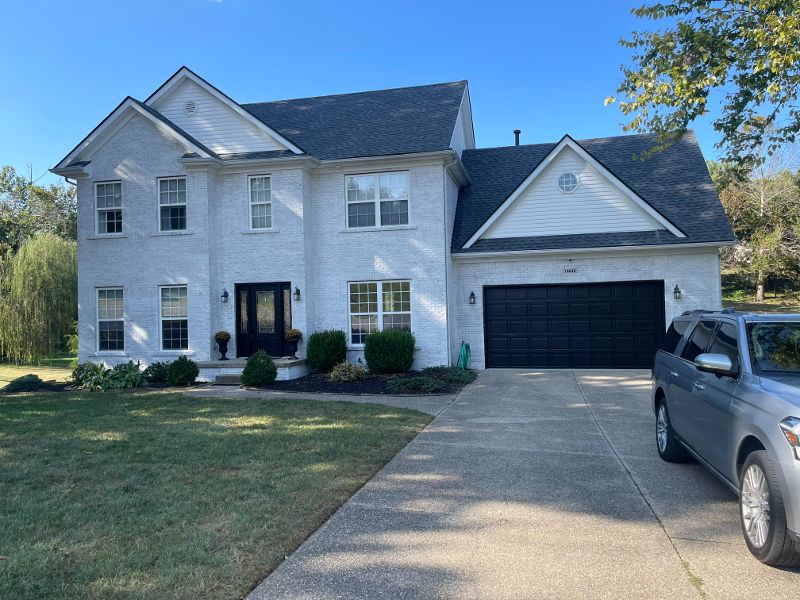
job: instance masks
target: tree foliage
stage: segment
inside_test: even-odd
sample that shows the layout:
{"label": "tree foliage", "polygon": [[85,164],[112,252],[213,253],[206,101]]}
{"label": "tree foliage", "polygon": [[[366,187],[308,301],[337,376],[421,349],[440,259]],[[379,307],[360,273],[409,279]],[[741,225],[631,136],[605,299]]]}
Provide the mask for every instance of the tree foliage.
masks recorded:
{"label": "tree foliage", "polygon": [[41,186],[21,176],[10,165],[0,168],[0,258],[7,257],[16,252],[24,241],[40,234],[52,234],[68,240],[76,240],[76,197],[75,188],[57,185]]}
{"label": "tree foliage", "polygon": [[66,336],[71,333],[77,312],[77,259],[75,242],[62,239],[52,234],[43,234],[23,242],[16,254],[6,259],[0,277],[0,356],[19,362],[36,362],[57,352],[64,348]]}
{"label": "tree foliage", "polygon": [[[721,113],[712,126],[722,135],[718,147],[725,150],[729,160],[741,164],[752,165],[763,157],[762,148],[770,154],[783,144],[794,142],[800,129],[800,109],[797,98],[800,81],[800,0],[672,0],[643,6],[632,11],[636,16],[666,24],[662,29],[634,32],[631,38],[619,42],[634,51],[633,66],[622,66],[623,81],[618,88],[620,110],[631,119],[625,126],[626,131],[657,132],[659,141],[655,152],[679,139],[693,120],[706,114],[711,103],[720,102]],[[617,102],[612,95],[605,102]]]}

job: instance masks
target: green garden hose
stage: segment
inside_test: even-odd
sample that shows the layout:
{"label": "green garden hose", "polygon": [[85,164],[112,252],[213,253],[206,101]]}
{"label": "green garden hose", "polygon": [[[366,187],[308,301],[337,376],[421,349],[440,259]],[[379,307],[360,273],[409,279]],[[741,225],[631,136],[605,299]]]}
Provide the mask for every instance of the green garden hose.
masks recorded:
{"label": "green garden hose", "polygon": [[462,341],[460,349],[458,361],[457,366],[460,368],[465,370],[469,368],[471,357],[471,352],[470,345],[464,341]]}

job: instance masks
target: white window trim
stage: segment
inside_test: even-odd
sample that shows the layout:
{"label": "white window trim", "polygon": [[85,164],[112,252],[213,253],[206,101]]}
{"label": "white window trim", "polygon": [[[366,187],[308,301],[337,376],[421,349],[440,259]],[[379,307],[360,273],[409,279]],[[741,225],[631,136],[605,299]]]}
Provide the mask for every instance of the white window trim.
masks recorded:
{"label": "white window trim", "polygon": [[[158,177],[156,180],[156,200],[158,232],[170,234],[176,232],[182,232],[189,231],[188,226],[189,222],[188,215],[188,178],[184,175],[175,175],[173,176],[168,176]],[[182,179],[185,181],[186,189],[186,196],[183,203],[164,205],[162,206],[182,206],[186,207],[186,228],[181,230],[170,229],[164,230],[161,226],[161,191],[160,187],[162,181],[172,180],[175,179]]]}
{"label": "white window trim", "polygon": [[[361,173],[345,173],[343,182],[344,188],[344,199],[345,205],[344,210],[345,230],[355,231],[370,230],[377,230],[397,228],[408,228],[412,226],[411,199],[412,194],[411,189],[411,178],[409,170],[392,170]],[[408,194],[406,199],[407,205],[408,222],[405,224],[397,224],[383,225],[380,223],[381,219],[380,204],[383,201],[392,201],[387,199],[380,199],[379,175],[394,174],[397,173],[406,173],[408,181]],[[374,178],[375,188],[375,198],[371,201],[374,205],[376,224],[371,226],[353,227],[349,226],[349,217],[348,210],[351,203],[348,198],[348,194],[347,181],[349,177],[365,177],[370,176]],[[352,204],[371,202],[368,200],[363,201],[354,201]]]}
{"label": "white window trim", "polygon": [[[122,193],[122,180],[107,180],[94,182],[94,209],[95,235],[101,237],[118,237],[123,236],[125,231],[124,218],[124,199]],[[120,193],[121,203],[118,209],[122,214],[122,232],[105,233],[99,231],[99,213],[102,211],[118,210],[116,208],[112,209],[100,209],[98,206],[98,188],[100,185],[115,184],[120,183]]]}
{"label": "white window trim", "polygon": [[[100,287],[96,288],[95,298],[96,306],[96,352],[99,354],[120,355],[126,353],[125,344],[125,299],[124,288],[120,286],[112,286],[110,287]],[[123,350],[100,350],[100,322],[109,322],[111,321],[122,321],[123,325]],[[117,319],[100,318],[99,307],[99,297],[101,291],[111,291],[113,290],[119,290],[123,292],[123,315],[121,319],[117,318]]]}
{"label": "white window trim", "polygon": [[[256,174],[252,175],[248,175],[247,180],[248,214],[248,230],[254,232],[268,232],[275,231],[274,222],[272,195],[272,187],[271,174]],[[266,178],[270,180],[270,185],[269,202],[253,202],[252,198],[251,179]],[[253,227],[253,206],[258,205],[265,205],[265,204],[270,206],[270,223],[268,227]]]}
{"label": "white window trim", "polygon": [[[579,188],[581,183],[581,179],[578,174],[571,171],[567,171],[560,174],[557,182],[557,186],[560,192],[568,194],[575,193]],[[575,180],[575,187],[569,190],[563,189],[561,185],[561,178],[566,176],[571,175]]]}
{"label": "white window trim", "polygon": [[[193,354],[189,341],[189,288],[188,284],[166,284],[158,286],[158,313],[159,317],[158,321],[159,327],[159,353],[164,354],[177,355],[190,353]],[[186,295],[187,299],[186,317],[163,317],[162,296],[162,290],[168,288],[185,288],[187,293]],[[163,335],[163,321],[168,320],[180,320],[185,318],[187,322],[187,349],[165,349]]]}
{"label": "white window trim", "polygon": [[[352,334],[353,316],[362,316],[376,314],[374,313],[353,313],[350,309],[350,288],[351,284],[377,284],[377,296],[378,294],[376,331],[383,331],[383,321],[384,317],[383,302],[383,285],[394,283],[409,283],[409,296],[411,304],[411,309],[407,314],[409,314],[409,327],[412,334],[414,329],[413,322],[413,309],[414,305],[413,294],[413,287],[410,279],[392,279],[390,280],[368,280],[348,281],[346,289],[347,293],[348,327],[347,336],[347,346],[350,348],[363,349],[365,344],[357,344],[352,342]],[[386,313],[387,314],[406,314],[406,310]]]}

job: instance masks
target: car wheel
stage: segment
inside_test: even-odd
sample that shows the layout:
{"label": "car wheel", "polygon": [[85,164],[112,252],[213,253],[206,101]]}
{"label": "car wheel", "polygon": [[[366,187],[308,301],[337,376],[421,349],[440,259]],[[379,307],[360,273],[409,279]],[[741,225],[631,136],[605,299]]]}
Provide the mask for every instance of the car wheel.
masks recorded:
{"label": "car wheel", "polygon": [[676,437],[672,428],[666,403],[663,399],[659,402],[656,414],[656,442],[659,455],[665,462],[684,462],[689,459],[689,454]]}
{"label": "car wheel", "polygon": [[768,565],[785,567],[800,566],[800,552],[787,530],[786,519],[781,490],[777,477],[775,464],[766,451],[760,450],[751,453],[746,459],[741,472],[739,487],[740,507],[740,520],[745,540],[749,550],[757,559]]}

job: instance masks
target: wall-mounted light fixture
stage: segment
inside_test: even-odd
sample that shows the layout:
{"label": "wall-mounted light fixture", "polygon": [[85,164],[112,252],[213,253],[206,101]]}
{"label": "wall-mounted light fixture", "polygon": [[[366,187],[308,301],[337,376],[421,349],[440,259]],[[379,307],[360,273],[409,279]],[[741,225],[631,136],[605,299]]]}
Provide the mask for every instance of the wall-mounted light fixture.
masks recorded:
{"label": "wall-mounted light fixture", "polygon": [[474,291],[471,291],[470,295],[469,296],[469,303],[470,305],[474,305],[476,302],[476,297]]}
{"label": "wall-mounted light fixture", "polygon": [[229,298],[229,293],[227,289],[223,289],[221,296],[221,302],[223,303],[227,303]]}
{"label": "wall-mounted light fixture", "polygon": [[299,287],[296,286],[294,292],[293,296],[295,301],[300,301],[301,297],[301,293]]}
{"label": "wall-mounted light fixture", "polygon": [[677,284],[676,284],[673,291],[673,295],[675,300],[680,300],[682,295],[682,291]]}

